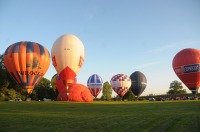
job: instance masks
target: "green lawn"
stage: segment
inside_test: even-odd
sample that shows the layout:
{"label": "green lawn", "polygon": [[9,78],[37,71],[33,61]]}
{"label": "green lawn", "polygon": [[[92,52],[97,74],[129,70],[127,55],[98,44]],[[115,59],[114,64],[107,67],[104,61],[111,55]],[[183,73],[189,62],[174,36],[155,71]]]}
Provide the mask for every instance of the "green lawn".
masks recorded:
{"label": "green lawn", "polygon": [[0,102],[0,132],[111,132],[143,132],[163,132],[167,131],[172,132],[200,132],[200,101],[191,101],[147,102],[149,101],[143,102],[138,101],[128,102],[118,101],[112,102],[105,102],[95,101],[91,103],[60,102]]}

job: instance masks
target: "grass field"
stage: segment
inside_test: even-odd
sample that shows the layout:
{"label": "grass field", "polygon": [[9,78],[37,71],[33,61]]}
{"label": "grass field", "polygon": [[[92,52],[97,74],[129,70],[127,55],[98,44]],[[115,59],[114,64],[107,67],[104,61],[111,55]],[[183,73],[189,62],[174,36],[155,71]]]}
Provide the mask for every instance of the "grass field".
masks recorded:
{"label": "grass field", "polygon": [[137,101],[133,102],[122,102],[124,101],[106,102],[95,101],[91,103],[60,102],[0,102],[0,132],[129,132],[188,132],[200,132],[200,101],[187,101],[155,102],[141,102]]}

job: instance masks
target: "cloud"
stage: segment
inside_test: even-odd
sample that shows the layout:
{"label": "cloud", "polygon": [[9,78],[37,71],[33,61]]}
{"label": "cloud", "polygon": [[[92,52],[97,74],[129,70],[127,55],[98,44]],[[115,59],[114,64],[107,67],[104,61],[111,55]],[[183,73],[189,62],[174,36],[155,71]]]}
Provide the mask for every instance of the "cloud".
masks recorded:
{"label": "cloud", "polygon": [[135,67],[138,68],[145,68],[155,65],[162,63],[162,61],[159,61],[155,62],[149,62]]}
{"label": "cloud", "polygon": [[177,42],[169,44],[164,45],[160,47],[150,50],[149,49],[149,53],[158,53],[174,49],[174,48],[185,47],[185,48],[188,47],[197,46],[195,45],[200,45],[200,41],[188,41],[190,42],[180,41],[182,42]]}
{"label": "cloud", "polygon": [[174,45],[170,44],[172,45],[165,45],[161,47],[156,48],[149,51],[151,53],[155,53],[162,52],[167,50],[172,49],[178,46],[176,45],[172,44]]}

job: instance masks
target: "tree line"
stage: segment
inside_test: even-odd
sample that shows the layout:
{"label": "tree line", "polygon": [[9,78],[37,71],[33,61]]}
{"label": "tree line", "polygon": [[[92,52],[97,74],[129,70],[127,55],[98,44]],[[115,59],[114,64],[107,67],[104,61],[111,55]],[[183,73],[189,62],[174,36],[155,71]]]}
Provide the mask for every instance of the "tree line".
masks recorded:
{"label": "tree line", "polygon": [[[55,84],[51,84],[53,83],[49,80],[45,78],[42,78],[35,87],[33,91],[30,95],[27,93],[26,89],[24,89],[14,81],[14,80],[10,75],[6,69],[4,65],[3,55],[0,55],[0,101],[6,101],[18,99],[25,100],[28,98],[31,98],[31,100],[42,100],[45,98],[51,99],[52,100],[56,100],[57,96],[58,96],[58,92]],[[122,97],[117,96],[113,98],[112,97],[112,88],[108,81],[103,84],[103,86],[102,95],[100,99],[101,100],[108,100],[106,101],[113,100],[129,100],[127,101],[137,100],[137,99],[131,90],[130,90]],[[175,80],[170,84],[169,91],[168,90],[167,94],[185,94],[186,92],[181,83]]]}

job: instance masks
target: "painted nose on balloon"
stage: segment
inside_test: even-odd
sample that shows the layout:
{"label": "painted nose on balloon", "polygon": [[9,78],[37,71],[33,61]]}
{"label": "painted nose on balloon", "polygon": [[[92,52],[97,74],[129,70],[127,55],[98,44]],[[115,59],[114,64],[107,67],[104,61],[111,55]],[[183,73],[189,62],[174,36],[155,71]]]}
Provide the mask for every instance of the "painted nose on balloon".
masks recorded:
{"label": "painted nose on balloon", "polygon": [[72,84],[74,81],[75,76],[76,78],[76,73],[69,67],[68,66],[62,70],[59,75],[60,75],[60,76],[64,81],[67,77],[66,83],[68,84]]}

